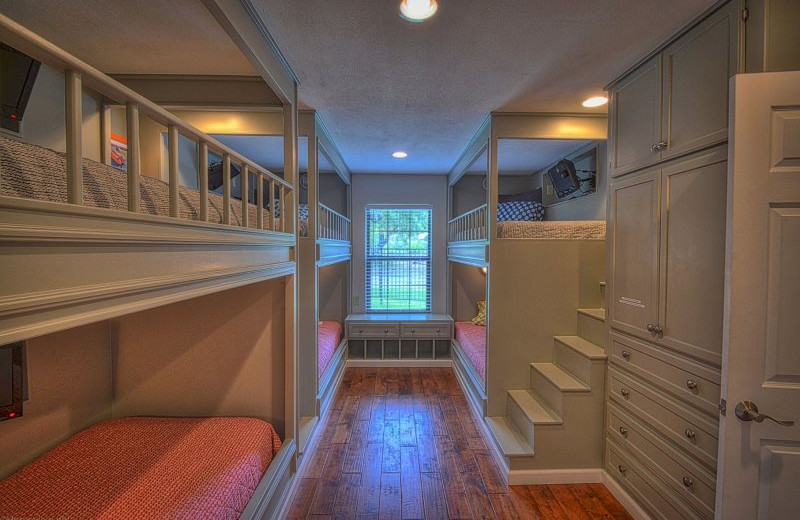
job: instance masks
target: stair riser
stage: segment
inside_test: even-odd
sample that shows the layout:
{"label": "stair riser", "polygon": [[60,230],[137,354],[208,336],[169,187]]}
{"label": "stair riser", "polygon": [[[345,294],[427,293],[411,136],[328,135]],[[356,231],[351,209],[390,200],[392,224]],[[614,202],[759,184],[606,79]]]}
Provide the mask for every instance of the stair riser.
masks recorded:
{"label": "stair riser", "polygon": [[585,384],[590,385],[591,360],[580,354],[574,350],[555,340],[555,363],[562,368],[570,373]]}
{"label": "stair riser", "polygon": [[535,369],[531,368],[531,388],[534,394],[540,398],[547,406],[555,412],[563,417],[562,413],[563,393],[560,389]]}
{"label": "stair riser", "polygon": [[605,322],[580,313],[578,315],[578,336],[599,346],[605,348],[607,341],[607,328]]}
{"label": "stair riser", "polygon": [[534,448],[534,425],[530,421],[522,409],[513,398],[507,397],[507,413],[508,417],[525,437],[531,447]]}

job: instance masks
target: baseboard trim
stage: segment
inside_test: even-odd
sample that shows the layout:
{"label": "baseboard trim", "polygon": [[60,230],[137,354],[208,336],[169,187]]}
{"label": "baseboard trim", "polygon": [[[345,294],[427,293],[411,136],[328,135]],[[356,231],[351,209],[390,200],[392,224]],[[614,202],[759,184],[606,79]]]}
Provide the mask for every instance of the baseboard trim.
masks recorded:
{"label": "baseboard trim", "polygon": [[451,367],[452,363],[450,359],[347,359],[347,367]]}
{"label": "baseboard trim", "polygon": [[508,485],[515,485],[565,484],[588,483],[604,483],[603,470],[598,468],[589,468],[585,469],[554,469],[532,470],[508,470]]}
{"label": "baseboard trim", "polygon": [[617,481],[612,478],[608,472],[602,471],[603,478],[602,482],[609,491],[620,503],[631,516],[636,520],[652,520],[652,518],[620,485]]}

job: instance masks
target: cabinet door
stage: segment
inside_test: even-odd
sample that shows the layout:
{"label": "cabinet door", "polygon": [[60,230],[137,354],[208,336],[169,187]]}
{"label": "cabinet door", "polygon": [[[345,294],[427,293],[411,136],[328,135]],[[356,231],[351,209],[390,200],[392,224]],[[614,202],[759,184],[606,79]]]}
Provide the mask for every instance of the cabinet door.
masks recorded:
{"label": "cabinet door", "polygon": [[660,159],[660,153],[650,148],[661,140],[661,58],[659,54],[611,88],[610,168],[610,176],[617,176],[654,163]]}
{"label": "cabinet door", "polygon": [[648,171],[629,179],[613,183],[611,187],[610,242],[610,322],[612,327],[646,338],[652,338],[647,329],[647,324],[657,324],[658,314],[659,230],[660,171]]}
{"label": "cabinet door", "polygon": [[727,184],[727,148],[723,146],[688,158],[662,170],[662,216],[660,278],[661,298],[659,323],[664,330],[659,342],[674,349],[718,365],[721,361],[724,282]]}
{"label": "cabinet door", "polygon": [[731,2],[670,45],[663,51],[663,101],[662,136],[667,146],[661,154],[664,159],[680,155],[727,140],[729,78],[735,73],[738,60],[738,2]]}

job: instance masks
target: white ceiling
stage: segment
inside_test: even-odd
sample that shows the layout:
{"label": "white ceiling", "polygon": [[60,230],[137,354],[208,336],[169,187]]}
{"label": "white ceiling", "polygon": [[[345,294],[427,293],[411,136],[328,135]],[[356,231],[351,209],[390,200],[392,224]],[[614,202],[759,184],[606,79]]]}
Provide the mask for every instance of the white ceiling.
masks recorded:
{"label": "white ceiling", "polygon": [[0,12],[6,15],[105,73],[257,75],[255,70],[199,0],[119,0],[115,1],[69,0],[0,0]]}
{"label": "white ceiling", "polygon": [[[602,87],[711,5],[715,0],[440,0],[439,12],[425,24],[410,24],[397,15],[399,0],[252,0],[265,23],[300,79],[301,100],[321,113],[352,172],[359,173],[447,173],[489,111],[601,112],[605,109],[582,109],[578,101],[602,91]],[[397,161],[389,155],[398,148],[409,152],[409,158]]]}
{"label": "white ceiling", "polygon": [[[283,136],[235,135],[213,134],[214,138],[269,170],[277,173],[283,171]],[[308,138],[301,135],[298,139],[298,157],[299,171],[308,172]],[[318,167],[320,172],[334,173],[335,169],[323,153],[318,153]]]}
{"label": "white ceiling", "polygon": [[[498,145],[498,168],[500,173],[504,175],[529,175],[539,171],[553,164],[592,142],[588,140],[522,139],[500,139]],[[485,175],[488,170],[488,156],[485,151],[466,169],[466,174],[478,175]]]}

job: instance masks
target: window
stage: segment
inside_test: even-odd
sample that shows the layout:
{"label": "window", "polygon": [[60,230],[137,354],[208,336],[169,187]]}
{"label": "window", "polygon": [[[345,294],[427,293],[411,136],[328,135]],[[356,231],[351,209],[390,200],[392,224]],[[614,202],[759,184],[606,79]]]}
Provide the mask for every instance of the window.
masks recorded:
{"label": "window", "polygon": [[365,253],[366,275],[366,308],[367,312],[396,311],[431,311],[431,229],[432,209],[428,207],[400,207],[368,206],[366,210],[366,249]]}

